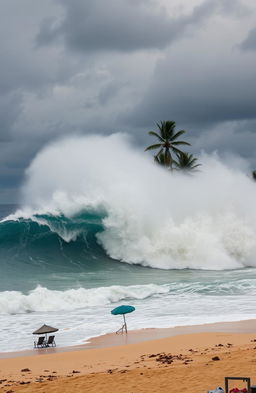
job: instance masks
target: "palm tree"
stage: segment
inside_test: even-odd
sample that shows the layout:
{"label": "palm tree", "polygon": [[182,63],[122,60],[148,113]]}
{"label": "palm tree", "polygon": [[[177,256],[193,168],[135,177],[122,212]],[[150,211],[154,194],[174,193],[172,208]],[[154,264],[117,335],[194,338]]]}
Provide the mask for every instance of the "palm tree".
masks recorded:
{"label": "palm tree", "polygon": [[[175,133],[175,129],[176,123],[173,121],[161,121],[159,125],[157,122],[157,126],[159,130],[159,133],[152,131],[149,132],[149,135],[155,136],[158,139],[159,143],[148,146],[145,150],[146,151],[150,150],[159,149],[155,157],[155,160],[163,165],[168,167],[172,169],[173,160],[172,153],[173,152],[177,155],[183,152],[175,146],[182,145],[190,145],[188,142],[176,140],[187,131],[181,130]],[[164,156],[164,161],[163,158],[163,154]]]}
{"label": "palm tree", "polygon": [[163,152],[159,154],[154,156],[154,159],[156,163],[162,166],[166,166],[168,169],[169,165],[166,164],[165,155]]}
{"label": "palm tree", "polygon": [[252,177],[255,182],[256,180],[256,170],[252,171]]}
{"label": "palm tree", "polygon": [[173,161],[176,166],[175,170],[176,169],[177,169],[190,172],[193,171],[195,171],[197,167],[199,167],[201,164],[196,163],[198,159],[191,154],[185,153],[186,152],[181,152],[177,154],[178,160],[179,161]]}

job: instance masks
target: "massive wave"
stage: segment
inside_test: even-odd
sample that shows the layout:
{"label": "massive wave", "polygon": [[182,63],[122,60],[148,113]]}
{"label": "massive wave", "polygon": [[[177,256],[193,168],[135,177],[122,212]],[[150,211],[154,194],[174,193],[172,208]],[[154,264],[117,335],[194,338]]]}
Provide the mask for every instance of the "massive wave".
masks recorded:
{"label": "massive wave", "polygon": [[229,269],[256,265],[256,212],[254,208],[256,197],[256,186],[247,175],[222,163],[216,156],[202,156],[199,161],[203,164],[199,172],[191,176],[180,173],[172,173],[154,164],[147,154],[131,145],[127,137],[119,133],[109,136],[95,136],[70,138],[59,141],[46,147],[35,157],[26,173],[26,181],[22,190],[22,209],[0,222],[0,239],[2,244],[21,247],[43,247],[50,242],[53,249],[68,246],[73,248],[86,250],[87,257],[104,252],[111,258],[128,263],[163,269]]}

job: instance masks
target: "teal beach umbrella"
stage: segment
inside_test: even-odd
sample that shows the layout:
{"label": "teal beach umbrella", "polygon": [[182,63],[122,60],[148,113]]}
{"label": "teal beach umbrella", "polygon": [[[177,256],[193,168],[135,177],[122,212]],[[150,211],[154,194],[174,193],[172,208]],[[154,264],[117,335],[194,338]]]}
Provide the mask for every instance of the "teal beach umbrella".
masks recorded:
{"label": "teal beach umbrella", "polygon": [[123,326],[115,333],[123,332],[125,330],[126,334],[127,332],[127,326],[125,316],[125,314],[130,313],[134,311],[135,311],[135,307],[128,305],[122,305],[118,307],[117,307],[111,311],[111,314],[116,315],[123,315],[124,322]]}

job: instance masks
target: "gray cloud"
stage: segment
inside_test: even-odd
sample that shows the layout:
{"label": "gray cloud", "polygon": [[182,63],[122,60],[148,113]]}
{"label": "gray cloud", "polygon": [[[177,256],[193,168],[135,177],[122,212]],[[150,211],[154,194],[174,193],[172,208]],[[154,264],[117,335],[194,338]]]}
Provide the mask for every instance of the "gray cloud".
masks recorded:
{"label": "gray cloud", "polygon": [[244,166],[256,168],[255,145],[256,147],[256,120],[252,120],[250,121],[239,121],[223,123],[220,124],[215,127],[209,129],[199,135],[195,136],[191,139],[194,151],[198,152],[203,150],[209,153],[216,151],[223,157],[234,155],[241,157],[245,162]]}
{"label": "gray cloud", "polygon": [[118,95],[118,93],[122,87],[124,87],[125,84],[116,82],[117,81],[113,81],[109,83],[101,89],[98,96],[98,100],[101,105],[105,105],[107,103],[111,100]]}
{"label": "gray cloud", "polygon": [[239,50],[229,45],[223,50],[212,46],[211,40],[207,49],[204,45],[201,50],[195,51],[188,41],[183,49],[173,50],[157,65],[151,84],[141,101],[127,120],[139,124],[145,124],[145,118],[148,124],[157,119],[171,118],[191,127],[201,129],[217,123],[229,121],[251,119],[256,118],[256,81],[255,77],[256,61],[256,56],[248,58],[240,55]]}
{"label": "gray cloud", "polygon": [[249,32],[247,37],[246,38],[241,44],[240,46],[242,50],[256,50],[256,27]]}
{"label": "gray cloud", "polygon": [[14,203],[19,200],[19,188],[23,180],[25,168],[28,166],[32,156],[37,152],[41,144],[40,143],[30,142],[24,139],[18,140],[0,142],[0,202]]}
{"label": "gray cloud", "polygon": [[[189,129],[188,137],[193,144],[193,153],[201,149],[233,151],[249,159],[254,166],[255,126],[255,72],[256,54],[242,49],[253,49],[253,42],[256,8],[251,0],[191,0],[188,7],[188,0],[107,0],[45,0],[39,3],[34,0],[3,0],[1,4],[0,27],[1,70],[0,75],[0,201],[10,201],[18,192],[25,169],[38,150],[46,143],[61,136],[73,134],[124,132],[133,134],[135,143],[143,148],[148,142],[147,130],[154,128],[156,120],[175,119],[179,128]],[[163,8],[164,1],[167,8]]]}
{"label": "gray cloud", "polygon": [[11,135],[10,135],[12,128],[20,114],[22,110],[22,96],[18,93],[8,93],[10,94],[0,95],[0,141],[4,141],[10,139]]}
{"label": "gray cloud", "polygon": [[65,16],[61,22],[55,19],[43,21],[40,31],[37,37],[37,43],[40,45],[51,43],[57,37],[62,36],[69,48],[81,51],[114,50],[128,51],[143,48],[156,48],[166,46],[175,31],[164,11],[158,7],[147,7],[144,2],[137,3],[121,0],[109,0],[107,4],[104,0],[75,0],[71,3],[68,1],[62,0],[61,3],[65,8]]}
{"label": "gray cloud", "polygon": [[[34,47],[34,39],[37,32],[40,19],[50,11],[50,12],[57,7],[51,6],[49,0],[36,5],[32,0],[24,0],[22,3],[15,0],[11,2],[5,0],[1,2],[0,29],[1,68],[0,81],[0,86],[1,94],[15,90],[22,89],[37,89],[47,84],[51,84],[54,80],[55,62],[50,55],[53,51],[36,51]],[[46,64],[46,55],[47,57],[47,67]]]}
{"label": "gray cloud", "polygon": [[42,22],[40,30],[37,36],[37,45],[47,45],[62,37],[68,48],[82,52],[87,51],[106,51],[110,50],[125,51],[131,51],[144,49],[162,49],[184,34],[187,28],[198,24],[202,22],[211,15],[214,10],[222,10],[223,13],[229,2],[229,12],[238,8],[238,1],[208,0],[193,9],[192,13],[188,15],[171,18],[164,8],[160,7],[157,1],[147,1],[143,0],[136,2],[129,0],[108,0],[108,3],[104,0],[75,0],[71,2],[67,0],[58,0],[65,8],[65,15],[62,19],[58,18],[47,19]]}

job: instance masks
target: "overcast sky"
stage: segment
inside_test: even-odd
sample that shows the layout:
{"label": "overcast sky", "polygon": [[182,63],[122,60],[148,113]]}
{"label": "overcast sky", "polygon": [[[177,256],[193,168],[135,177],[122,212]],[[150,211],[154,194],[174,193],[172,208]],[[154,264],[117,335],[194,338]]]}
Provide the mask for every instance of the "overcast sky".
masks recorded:
{"label": "overcast sky", "polygon": [[188,131],[187,137],[193,145],[190,151],[197,154],[202,150],[238,154],[250,161],[252,169],[256,167],[256,0],[25,0],[0,0],[0,52],[1,56],[0,81],[0,202],[16,202],[17,191],[23,179],[25,169],[38,150],[48,142],[64,135],[99,133],[107,134],[119,131],[132,134],[135,142],[143,147],[153,142],[147,134],[148,130],[155,129],[155,122],[162,120],[176,120],[178,130],[184,128]]}

